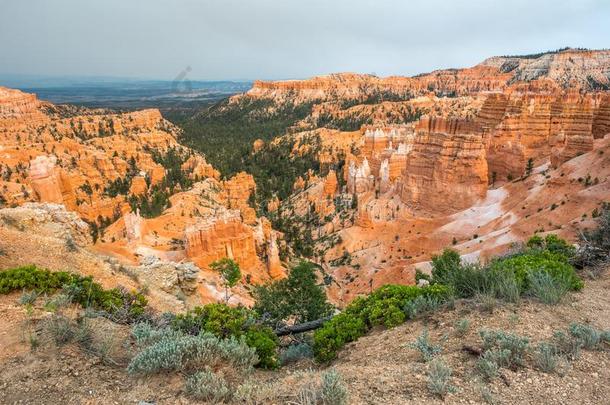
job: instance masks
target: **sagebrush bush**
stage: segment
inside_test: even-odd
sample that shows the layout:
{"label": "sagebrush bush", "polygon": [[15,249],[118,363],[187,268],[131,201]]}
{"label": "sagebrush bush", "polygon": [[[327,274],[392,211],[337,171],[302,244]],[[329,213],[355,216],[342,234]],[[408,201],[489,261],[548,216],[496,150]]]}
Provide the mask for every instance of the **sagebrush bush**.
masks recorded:
{"label": "sagebrush bush", "polygon": [[524,365],[524,356],[529,347],[529,338],[510,333],[499,330],[481,330],[480,335],[483,341],[483,347],[484,351],[495,349],[497,349],[501,356],[501,357],[495,359],[500,366],[512,368]]}
{"label": "sagebrush bush", "polygon": [[46,311],[52,312],[56,312],[63,308],[67,306],[72,302],[71,297],[63,293],[58,293],[48,299],[45,303],[44,307]]}
{"label": "sagebrush bush", "polygon": [[233,400],[238,403],[249,405],[261,405],[275,402],[275,395],[273,387],[271,384],[259,383],[252,381],[246,381],[237,387],[233,395]]}
{"label": "sagebrush bush", "polygon": [[454,327],[457,335],[460,336],[465,336],[468,331],[470,327],[470,322],[467,318],[462,318],[458,320],[455,323]]}
{"label": "sagebrush bush", "polygon": [[474,299],[480,306],[482,310],[486,312],[493,313],[498,303],[498,301],[494,295],[489,293],[482,292],[478,293],[474,296]]}
{"label": "sagebrush bush", "polygon": [[554,331],[553,336],[551,341],[557,353],[558,353],[572,360],[577,359],[579,356],[582,348],[582,344],[579,340],[575,339],[571,336],[562,331]]}
{"label": "sagebrush bush", "polygon": [[482,354],[479,358],[476,363],[476,368],[479,374],[487,381],[491,381],[498,375],[500,367],[498,363],[498,358],[505,357],[507,356],[502,354],[495,350],[488,350]]}
{"label": "sagebrush bush", "polygon": [[484,402],[490,405],[494,405],[498,403],[495,398],[493,394],[489,388],[483,385],[484,386],[481,386],[479,390],[482,398]]}
{"label": "sagebrush bush", "polygon": [[430,392],[442,398],[443,398],[448,394],[456,391],[455,387],[452,386],[450,382],[452,371],[450,367],[446,365],[441,359],[435,359],[430,364],[428,374],[428,379],[427,386]]}
{"label": "sagebrush bush", "polygon": [[486,285],[490,295],[498,299],[513,303],[518,303],[522,293],[518,283],[513,273],[504,271],[500,271],[488,270],[486,279],[487,279]]}
{"label": "sagebrush bush", "polygon": [[599,348],[602,341],[602,333],[595,328],[589,325],[584,324],[572,323],[569,327],[569,331],[572,336],[581,347],[588,350],[594,350]]}
{"label": "sagebrush bush", "polygon": [[327,371],[322,374],[321,393],[320,397],[323,404],[326,405],[346,405],[348,402],[348,390],[342,379],[341,375],[334,369]]}
{"label": "sagebrush bush", "polygon": [[38,297],[39,293],[37,291],[33,290],[31,291],[23,291],[23,292],[18,301],[20,305],[33,305]]}
{"label": "sagebrush bush", "polygon": [[351,302],[343,312],[330,320],[314,333],[314,342],[313,347],[315,356],[318,361],[325,362],[335,358],[338,350],[346,344],[356,340],[374,326],[381,325],[390,328],[403,323],[407,317],[403,309],[407,307],[407,303],[421,296],[441,302],[446,301],[451,298],[451,291],[448,287],[438,284],[423,287],[394,285],[384,285],[365,298],[360,297]]}
{"label": "sagebrush bush", "polygon": [[560,362],[561,358],[559,355],[555,346],[545,342],[538,343],[538,345],[534,353],[534,359],[537,366],[540,370],[546,373],[551,373],[555,372]]}
{"label": "sagebrush bush", "polygon": [[305,358],[309,358],[313,357],[313,351],[311,347],[308,343],[301,343],[299,344],[295,344],[288,346],[285,350],[281,352],[280,356],[280,360],[282,365],[292,363]]}
{"label": "sagebrush bush", "polygon": [[583,324],[573,323],[569,325],[567,333],[563,331],[554,331],[553,336],[549,345],[556,354],[564,356],[569,359],[573,360],[578,358],[582,349],[593,350],[599,350],[603,348],[604,342],[610,342],[610,331],[601,331],[589,325]]}
{"label": "sagebrush bush", "polygon": [[128,373],[152,374],[164,371],[186,371],[199,368],[198,366],[218,364],[227,364],[231,365],[240,372],[247,373],[258,361],[255,350],[247,345],[243,339],[239,340],[233,337],[226,339],[221,339],[210,333],[203,333],[197,336],[181,334],[168,334],[140,350],[132,359],[128,366]]}
{"label": "sagebrush bush", "polygon": [[529,277],[529,288],[528,293],[543,303],[549,305],[555,305],[559,303],[568,292],[570,288],[569,281],[563,280],[560,278],[555,278],[543,271],[538,271],[530,274]]}
{"label": "sagebrush bush", "polygon": [[317,405],[321,402],[319,385],[312,381],[302,385],[299,389],[296,394],[296,401],[293,403],[300,405]]}
{"label": "sagebrush bush", "polygon": [[137,346],[142,347],[155,343],[164,338],[176,338],[181,337],[182,333],[167,327],[163,328],[158,328],[153,326],[147,322],[139,322],[132,327],[131,334],[134,339]]}
{"label": "sagebrush bush", "polygon": [[416,350],[420,353],[422,360],[425,362],[431,361],[434,357],[441,353],[442,349],[441,345],[435,345],[430,342],[428,330],[424,329],[414,342],[409,344],[409,347]]}
{"label": "sagebrush bush", "polygon": [[414,319],[418,317],[427,315],[432,313],[445,304],[446,300],[442,300],[436,297],[419,296],[413,300],[406,303],[403,308],[403,311],[406,315],[407,319]]}
{"label": "sagebrush bush", "polygon": [[185,314],[177,315],[172,319],[172,328],[193,335],[203,332],[209,332],[220,338],[235,337],[245,337],[247,344],[255,349],[259,359],[258,366],[265,368],[273,368],[277,366],[277,338],[270,328],[255,323],[255,313],[244,307],[232,307],[225,304],[216,303],[194,308]]}
{"label": "sagebrush bush", "polygon": [[75,333],[72,325],[70,320],[66,317],[62,315],[54,315],[45,321],[43,325],[43,329],[57,345],[61,346],[66,344],[70,342],[73,338]]}
{"label": "sagebrush bush", "polygon": [[185,387],[188,394],[198,399],[211,402],[212,403],[222,403],[229,400],[232,392],[224,378],[214,373],[207,367],[205,369],[192,375],[187,378]]}

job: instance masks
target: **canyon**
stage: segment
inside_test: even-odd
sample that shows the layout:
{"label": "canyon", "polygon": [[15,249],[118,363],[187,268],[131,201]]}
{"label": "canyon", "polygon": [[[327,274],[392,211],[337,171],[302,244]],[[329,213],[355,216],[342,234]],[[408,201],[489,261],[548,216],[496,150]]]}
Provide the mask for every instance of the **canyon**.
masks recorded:
{"label": "canyon", "polygon": [[[337,74],[302,81],[256,82],[250,92],[232,97],[233,102],[248,98],[272,101],[276,106],[288,103],[313,103],[311,114],[297,122],[285,137],[300,139],[322,118],[336,130],[317,131],[323,146],[317,156],[328,172],[308,175],[294,183],[295,194],[285,201],[274,201],[274,206],[284,218],[305,218],[310,211],[318,216],[313,227],[304,222],[302,229],[311,233],[318,261],[334,279],[327,289],[337,302],[345,302],[388,282],[415,283],[415,270],[428,271],[430,257],[450,245],[469,261],[482,260],[511,249],[534,233],[554,232],[574,242],[581,231],[592,226],[592,217],[609,202],[610,188],[608,181],[609,51],[566,50],[532,57],[493,57],[472,68],[439,71],[410,78],[379,78],[369,75]],[[341,187],[334,186],[337,176],[345,182]]]}
{"label": "canyon", "polygon": [[[281,236],[271,228],[265,218],[259,218],[247,202],[256,187],[251,176],[242,173],[227,180],[220,180],[220,174],[198,153],[181,145],[176,139],[181,131],[163,118],[157,109],[122,113],[68,106],[56,106],[16,90],[0,88],[0,201],[8,207],[22,207],[32,210],[31,215],[39,215],[37,210],[62,209],[75,214],[81,221],[79,227],[86,230],[87,239],[72,232],[59,231],[58,238],[80,239],[77,246],[102,257],[108,256],[125,266],[137,269],[146,263],[179,263],[196,265],[195,288],[189,289],[193,304],[217,300],[221,278],[208,267],[213,261],[223,257],[232,258],[241,266],[245,277],[255,284],[284,276],[284,268],[279,259],[277,243]],[[3,224],[6,228],[30,231],[34,223],[6,220]],[[18,243],[19,235],[10,231],[2,241],[2,249]],[[245,291],[236,291],[235,300],[249,302],[250,298]],[[11,258],[2,256],[2,265],[20,265]],[[109,275],[113,266],[106,264]],[[82,273],[82,268],[69,269]],[[168,271],[179,272],[177,266]],[[54,222],[48,218],[42,222]]]}
{"label": "canyon", "polygon": [[[537,233],[554,232],[570,240],[592,224],[594,213],[610,201],[610,52],[569,49],[539,55],[492,57],[471,68],[441,70],[412,77],[380,77],[350,73],[333,74],[310,79],[272,82],[257,81],[249,91],[232,97],[214,111],[222,117],[240,115],[254,121],[293,112],[286,131],[253,134],[249,150],[240,158],[246,168],[226,176],[209,163],[215,151],[195,148],[189,133],[164,118],[157,109],[125,112],[51,104],[19,90],[0,88],[0,201],[7,209],[33,210],[27,215],[60,208],[77,216],[88,237],[58,231],[59,242],[69,237],[99,261],[99,272],[125,269],[165,289],[158,299],[165,306],[212,302],[221,298],[221,280],[208,266],[224,256],[236,260],[244,274],[230,302],[251,304],[250,287],[284,277],[291,264],[304,257],[322,267],[327,294],[339,307],[385,283],[415,284],[415,271],[429,272],[431,257],[451,245],[466,261],[486,260]],[[266,161],[288,145],[287,152],[279,157],[300,168],[288,192],[272,189],[273,178],[260,182],[261,172],[245,170]],[[38,238],[20,235],[32,225],[27,220],[8,220],[1,225],[6,233],[0,249],[27,242],[35,251]],[[0,254],[0,265],[22,265],[29,259],[23,252],[18,260]],[[61,266],[37,256],[41,264]],[[296,242],[309,244],[299,251]],[[16,215],[6,210],[6,218]]]}

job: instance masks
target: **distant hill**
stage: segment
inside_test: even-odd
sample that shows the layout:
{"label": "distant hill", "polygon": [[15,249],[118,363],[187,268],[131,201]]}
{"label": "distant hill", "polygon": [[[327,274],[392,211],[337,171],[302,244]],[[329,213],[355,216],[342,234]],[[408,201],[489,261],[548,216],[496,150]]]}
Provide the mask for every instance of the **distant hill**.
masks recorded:
{"label": "distant hill", "polygon": [[99,107],[132,110],[153,107],[163,109],[205,104],[218,101],[229,96],[247,91],[252,87],[252,82],[214,81],[197,81],[141,80],[125,78],[92,77],[80,78],[46,77],[32,76],[0,75],[0,85],[16,88],[29,93],[35,93],[41,99],[57,104],[72,104],[95,108]]}

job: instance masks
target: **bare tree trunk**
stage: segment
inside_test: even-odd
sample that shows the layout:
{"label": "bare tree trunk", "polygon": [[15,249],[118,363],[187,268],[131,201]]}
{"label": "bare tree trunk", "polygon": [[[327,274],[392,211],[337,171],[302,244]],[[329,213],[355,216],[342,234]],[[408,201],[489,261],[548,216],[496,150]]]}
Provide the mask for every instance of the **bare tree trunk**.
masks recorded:
{"label": "bare tree trunk", "polygon": [[316,329],[321,327],[324,323],[332,318],[332,315],[327,317],[323,318],[312,321],[306,322],[277,329],[273,332],[278,336],[284,336],[292,334],[296,334],[305,332]]}

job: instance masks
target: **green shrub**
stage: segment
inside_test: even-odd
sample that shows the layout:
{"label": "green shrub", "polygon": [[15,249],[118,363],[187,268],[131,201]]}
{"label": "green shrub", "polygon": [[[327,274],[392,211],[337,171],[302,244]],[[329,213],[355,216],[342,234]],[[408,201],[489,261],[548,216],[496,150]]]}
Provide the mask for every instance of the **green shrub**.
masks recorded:
{"label": "green shrub", "polygon": [[428,330],[424,329],[422,333],[418,336],[415,342],[409,344],[409,347],[416,350],[420,353],[422,360],[425,362],[431,361],[434,357],[441,353],[442,349],[441,345],[435,345],[430,342]]}
{"label": "green shrub", "polygon": [[240,306],[236,307],[232,307],[223,303],[212,303],[201,307],[197,307],[183,314],[176,315],[173,321],[172,325],[176,330],[180,330],[186,333],[196,335],[203,331],[212,333],[217,336],[224,337],[239,335],[243,334],[248,324],[252,324],[254,321],[253,314],[247,308]]}
{"label": "green shrub", "polygon": [[428,381],[427,386],[430,392],[442,398],[443,398],[449,393],[455,392],[457,390],[450,383],[452,371],[450,367],[446,365],[441,359],[436,359],[430,363],[428,374]]}
{"label": "green shrub", "polygon": [[556,280],[566,282],[570,290],[579,290],[583,287],[583,283],[576,274],[574,269],[569,263],[567,258],[562,254],[558,253],[554,253],[548,250],[533,250],[525,253],[507,258],[498,259],[493,261],[489,267],[490,271],[497,272],[509,272],[513,273],[521,291],[524,292],[529,290],[530,286],[530,275],[536,272],[544,272],[548,274]]}
{"label": "green shrub", "polygon": [[417,285],[420,280],[425,280],[429,282],[433,281],[432,280],[432,276],[421,271],[422,270],[416,269],[415,279]]}
{"label": "green shrub", "polygon": [[346,386],[343,382],[340,374],[334,369],[322,373],[321,398],[323,405],[346,405],[348,402],[348,391]]}
{"label": "green shrub", "polygon": [[317,330],[314,334],[314,341],[313,348],[316,359],[321,362],[327,362],[334,359],[337,355],[337,351],[347,343],[354,341],[365,334],[368,329],[363,319],[348,313],[342,313],[325,323],[323,327]]}
{"label": "green shrub", "polygon": [[314,333],[314,341],[313,348],[316,359],[323,362],[330,361],[336,357],[336,352],[346,344],[359,338],[375,325],[383,325],[387,327],[394,327],[404,322],[406,318],[404,308],[408,308],[407,303],[421,296],[431,300],[435,300],[440,302],[448,300],[451,296],[451,291],[448,287],[438,284],[423,287],[396,285],[384,285],[365,298],[358,298],[348,305],[344,311],[327,322]]}
{"label": "green shrub", "polygon": [[553,234],[550,234],[545,237],[544,244],[544,248],[549,251],[553,253],[560,254],[567,258],[571,258],[575,255],[576,251],[575,247],[570,244],[564,240]]}
{"label": "green shrub", "polygon": [[84,308],[90,307],[113,314],[123,311],[131,318],[139,318],[144,314],[147,304],[146,298],[141,294],[135,292],[131,293],[119,288],[107,290],[97,283],[93,281],[91,277],[86,277],[66,272],[55,272],[39,269],[35,266],[26,266],[0,272],[0,293],[6,294],[16,290],[34,290],[40,293],[48,293],[63,289],[64,295],[69,297],[69,301],[80,304]]}
{"label": "green shrub", "polygon": [[569,262],[570,258],[574,256],[574,248],[566,242],[554,235],[549,235],[544,239],[538,236],[533,237],[527,242],[528,249],[524,251],[519,251],[509,256],[497,258],[484,268],[478,264],[462,264],[458,253],[449,249],[445,250],[442,255],[433,257],[432,266],[433,282],[450,286],[457,297],[470,298],[483,293],[508,302],[518,302],[521,295],[529,290],[532,273],[543,272],[549,274],[555,281],[568,284],[570,290],[580,290],[583,285]]}
{"label": "green shrub", "polygon": [[52,272],[48,270],[42,270],[32,265],[6,270],[0,272],[0,294],[7,294],[17,290],[35,290],[42,293],[47,292],[52,292],[60,288],[65,284],[72,282],[78,276],[65,272]]}
{"label": "green shrub", "polygon": [[187,378],[186,383],[186,392],[190,395],[197,399],[208,401],[215,404],[227,401],[231,398],[231,391],[224,378],[213,373],[208,367],[202,371],[200,371]]}
{"label": "green shrub", "polygon": [[538,235],[531,237],[526,244],[527,247],[531,249],[546,250],[552,253],[560,254],[567,258],[570,258],[574,256],[576,252],[576,249],[566,241],[553,234],[548,234],[544,239]]}
{"label": "green shrub", "polygon": [[248,346],[254,348],[259,359],[259,361],[256,365],[260,367],[270,369],[278,366],[277,351],[278,341],[277,337],[270,328],[259,325],[254,325],[247,329],[245,336],[245,341]]}

